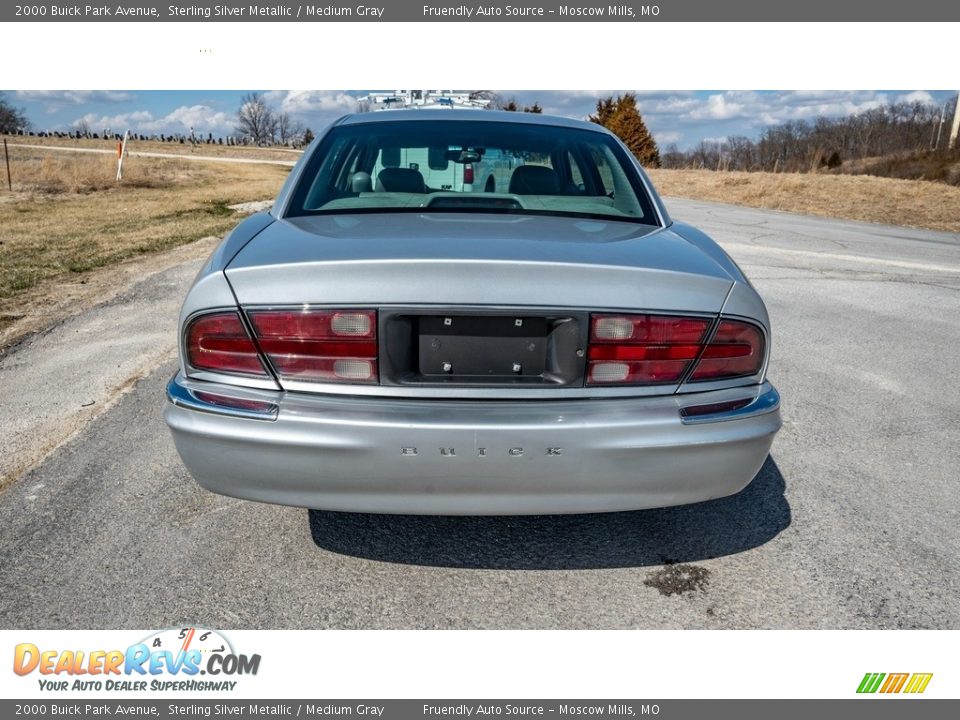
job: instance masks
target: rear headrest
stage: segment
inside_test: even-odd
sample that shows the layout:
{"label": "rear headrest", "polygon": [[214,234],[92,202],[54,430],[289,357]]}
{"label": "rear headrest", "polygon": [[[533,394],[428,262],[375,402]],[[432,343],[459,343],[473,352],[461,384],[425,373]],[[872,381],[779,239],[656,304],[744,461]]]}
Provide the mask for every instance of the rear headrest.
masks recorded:
{"label": "rear headrest", "polygon": [[524,165],[515,169],[511,177],[508,193],[524,195],[561,195],[560,179],[556,171],[549,167],[530,165]]}
{"label": "rear headrest", "polygon": [[385,168],[377,175],[376,191],[381,192],[395,192],[422,193],[426,191],[423,175],[417,170],[409,168]]}
{"label": "rear headrest", "polygon": [[351,190],[352,192],[357,193],[372,192],[373,188],[372,179],[369,173],[359,171],[352,174],[350,178]]}

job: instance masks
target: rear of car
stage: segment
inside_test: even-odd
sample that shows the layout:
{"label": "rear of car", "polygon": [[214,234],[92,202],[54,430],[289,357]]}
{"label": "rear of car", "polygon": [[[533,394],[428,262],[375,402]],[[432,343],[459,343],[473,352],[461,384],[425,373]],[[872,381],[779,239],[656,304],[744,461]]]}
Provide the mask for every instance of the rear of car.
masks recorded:
{"label": "rear of car", "polygon": [[[638,165],[613,135],[581,122],[493,113],[416,111],[347,118],[326,130],[296,167],[271,212],[245,220],[218,248],[188,294],[181,315],[181,370],[169,385],[166,417],[181,456],[195,478],[208,489],[237,497],[324,509],[400,513],[499,514],[610,511],[696,502],[737,492],[757,474],[780,424],[778,395],[765,377],[770,344],[769,322],[762,301],[733,262],[700,231],[672,222]],[[496,163],[500,174],[493,186],[480,191],[464,182],[437,183],[420,172],[422,159],[440,169],[441,159],[460,170]]]}

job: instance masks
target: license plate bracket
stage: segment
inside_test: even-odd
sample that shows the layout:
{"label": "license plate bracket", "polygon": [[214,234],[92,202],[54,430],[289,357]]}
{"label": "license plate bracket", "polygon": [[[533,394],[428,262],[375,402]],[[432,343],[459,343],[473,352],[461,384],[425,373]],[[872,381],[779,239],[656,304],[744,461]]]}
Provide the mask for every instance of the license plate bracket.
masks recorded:
{"label": "license plate bracket", "polygon": [[447,316],[420,316],[417,322],[419,371],[424,378],[474,379],[478,378],[499,379],[542,377],[546,371],[548,342],[551,326],[547,318],[532,316],[475,316],[451,315]]}

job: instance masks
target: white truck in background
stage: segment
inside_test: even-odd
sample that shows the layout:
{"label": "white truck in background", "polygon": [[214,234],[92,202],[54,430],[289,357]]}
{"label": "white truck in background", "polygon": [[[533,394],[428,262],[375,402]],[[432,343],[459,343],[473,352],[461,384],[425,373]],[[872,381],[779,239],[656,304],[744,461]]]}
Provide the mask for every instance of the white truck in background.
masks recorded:
{"label": "white truck in background", "polygon": [[[494,148],[480,149],[444,147],[425,147],[421,148],[396,148],[394,152],[385,149],[377,160],[373,173],[374,178],[385,168],[394,167],[414,169],[420,172],[428,189],[435,191],[474,192],[506,192],[513,167],[523,163],[520,159]],[[375,92],[361,98],[359,102],[367,104],[372,111],[387,111],[397,109],[425,108],[433,109],[486,108],[491,100],[466,92],[456,92],[448,90],[398,90],[391,92]]]}

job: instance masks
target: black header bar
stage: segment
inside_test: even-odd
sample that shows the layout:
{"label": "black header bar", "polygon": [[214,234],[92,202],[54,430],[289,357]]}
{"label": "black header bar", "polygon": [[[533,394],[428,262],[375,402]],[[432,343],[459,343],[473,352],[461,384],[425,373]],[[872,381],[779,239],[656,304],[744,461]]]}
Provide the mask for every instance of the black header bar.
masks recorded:
{"label": "black header bar", "polygon": [[[49,2],[27,0],[23,3],[3,3],[0,7],[0,22],[396,22],[736,22],[943,22],[960,21],[960,3],[940,0],[843,0],[804,0],[800,2],[772,2],[768,0],[652,0],[648,2],[605,3],[588,0],[573,3],[488,0],[484,2],[439,2],[428,0],[371,0],[348,2],[241,2],[237,0],[218,0],[214,2],[106,2],[90,4],[65,1]],[[850,33],[870,32],[868,28],[851,24]]]}

